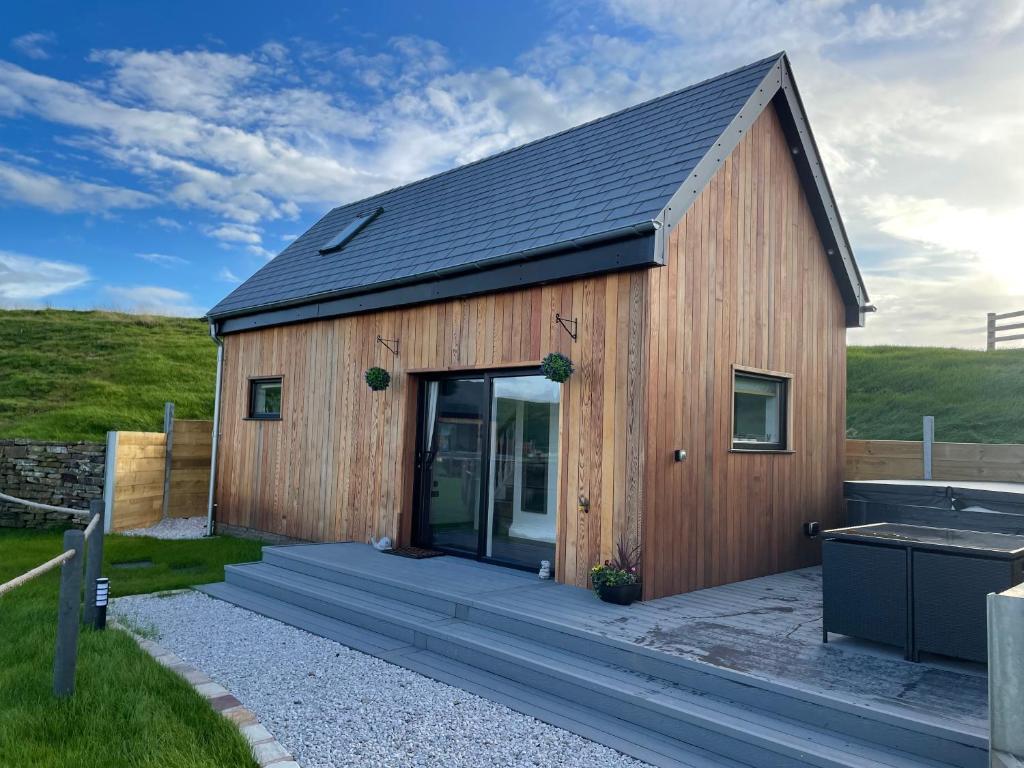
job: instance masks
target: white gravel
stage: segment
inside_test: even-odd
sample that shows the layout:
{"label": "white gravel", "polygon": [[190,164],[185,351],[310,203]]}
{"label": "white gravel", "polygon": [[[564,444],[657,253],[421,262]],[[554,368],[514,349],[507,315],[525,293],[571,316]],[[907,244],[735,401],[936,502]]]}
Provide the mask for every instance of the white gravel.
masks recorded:
{"label": "white gravel", "polygon": [[226,687],[248,707],[305,768],[368,766],[444,768],[508,766],[543,766],[641,768],[645,765],[610,749],[468,693],[330,641],[195,592],[120,598],[112,602],[112,613],[130,626],[157,633],[155,640]]}
{"label": "white gravel", "polygon": [[144,536],[167,540],[198,539],[206,535],[207,527],[207,518],[203,515],[184,518],[166,518],[151,527],[126,530],[119,533],[128,536]]}

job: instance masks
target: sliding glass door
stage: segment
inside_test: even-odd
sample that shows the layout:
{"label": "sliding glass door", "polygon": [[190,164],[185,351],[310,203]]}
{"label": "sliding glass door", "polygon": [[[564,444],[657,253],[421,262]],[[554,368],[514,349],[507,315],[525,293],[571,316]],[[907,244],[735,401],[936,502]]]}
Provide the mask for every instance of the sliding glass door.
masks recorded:
{"label": "sliding glass door", "polygon": [[421,531],[429,546],[439,549],[475,555],[479,545],[479,515],[482,479],[485,417],[482,400],[486,391],[484,379],[446,379],[426,382],[423,400],[427,427],[423,432],[425,443],[420,449],[423,482]]}
{"label": "sliding glass door", "polygon": [[423,546],[531,569],[538,568],[542,560],[554,561],[558,445],[559,385],[533,373],[513,374],[501,372],[471,378],[454,376],[423,381],[420,412],[418,539]]}

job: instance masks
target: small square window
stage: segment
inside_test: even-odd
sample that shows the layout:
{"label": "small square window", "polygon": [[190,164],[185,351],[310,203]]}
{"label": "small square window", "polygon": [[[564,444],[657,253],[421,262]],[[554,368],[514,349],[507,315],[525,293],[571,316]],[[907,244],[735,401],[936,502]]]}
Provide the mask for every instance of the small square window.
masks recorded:
{"label": "small square window", "polygon": [[250,379],[249,419],[281,419],[281,400],[282,382],[281,378]]}
{"label": "small square window", "polygon": [[736,370],[734,374],[734,401],[732,446],[734,450],[784,450],[788,449],[787,421],[789,379]]}

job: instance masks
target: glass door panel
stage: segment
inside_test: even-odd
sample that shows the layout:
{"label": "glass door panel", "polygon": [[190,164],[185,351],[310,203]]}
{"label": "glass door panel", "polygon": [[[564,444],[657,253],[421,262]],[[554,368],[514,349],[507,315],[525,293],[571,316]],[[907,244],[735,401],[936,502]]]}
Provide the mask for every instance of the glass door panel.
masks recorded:
{"label": "glass door panel", "polygon": [[558,447],[559,385],[541,376],[494,376],[491,381],[487,515],[484,557],[531,568],[538,568],[542,560],[554,561],[557,506],[556,492]]}
{"label": "glass door panel", "polygon": [[485,429],[486,381],[482,379],[449,379],[425,382],[423,410],[424,424],[421,458],[422,483],[421,538],[426,546],[477,555],[479,548],[479,525]]}

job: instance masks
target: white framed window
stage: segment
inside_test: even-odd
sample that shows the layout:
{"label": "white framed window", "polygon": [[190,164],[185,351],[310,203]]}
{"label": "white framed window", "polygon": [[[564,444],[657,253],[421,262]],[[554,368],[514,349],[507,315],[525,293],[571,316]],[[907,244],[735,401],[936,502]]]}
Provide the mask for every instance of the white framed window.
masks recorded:
{"label": "white framed window", "polygon": [[732,449],[738,451],[787,451],[789,447],[789,423],[791,376],[771,372],[733,367],[733,394]]}

